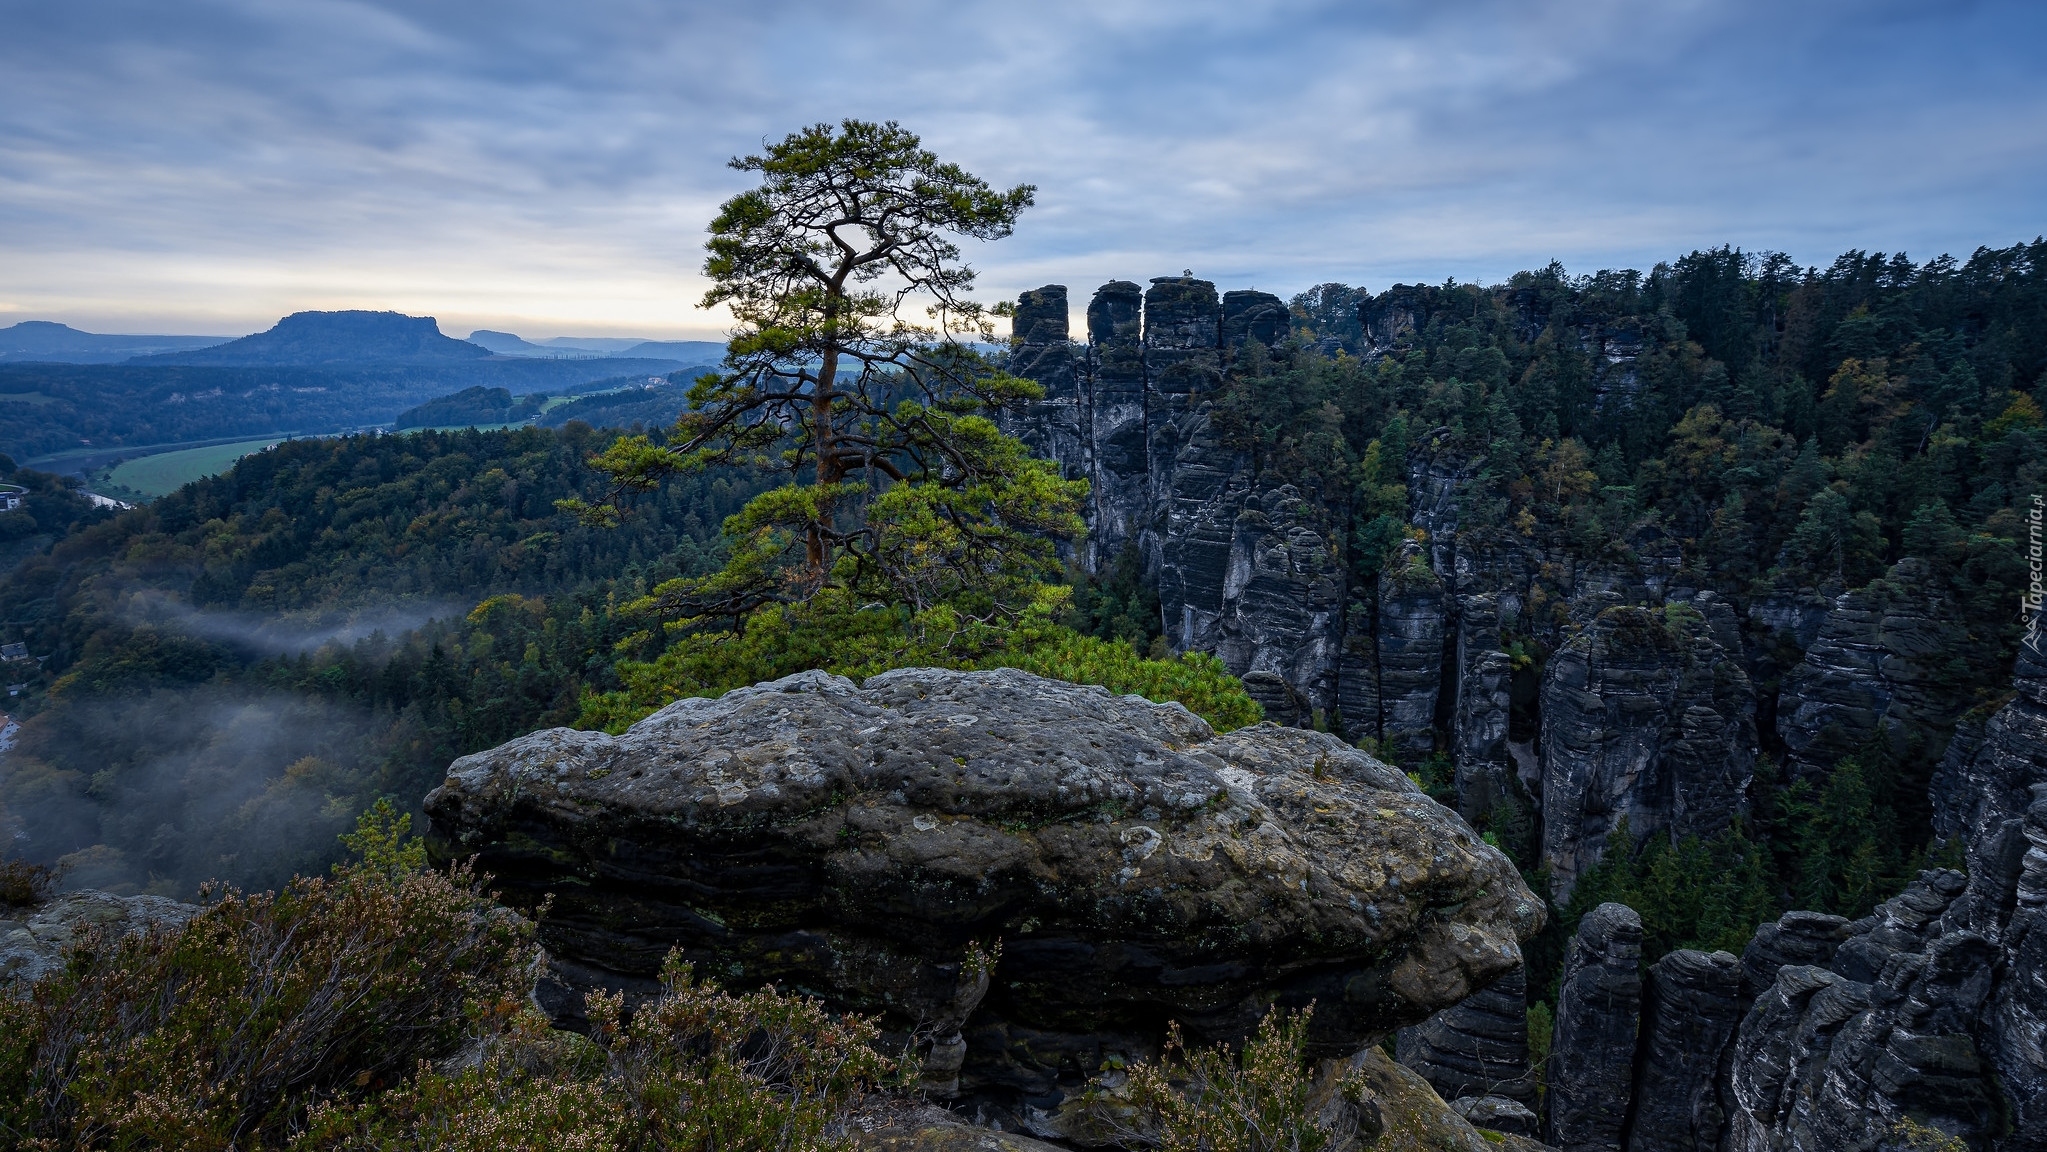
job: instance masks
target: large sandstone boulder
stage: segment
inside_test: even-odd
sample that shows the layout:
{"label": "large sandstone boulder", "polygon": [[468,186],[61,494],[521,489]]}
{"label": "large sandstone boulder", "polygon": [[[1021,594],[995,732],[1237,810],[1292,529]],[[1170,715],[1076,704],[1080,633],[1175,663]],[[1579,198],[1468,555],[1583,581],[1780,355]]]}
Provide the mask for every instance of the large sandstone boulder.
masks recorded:
{"label": "large sandstone boulder", "polygon": [[926,1041],[927,1082],[940,1092],[966,1090],[1049,1108],[1110,1060],[1152,1054],[1173,1017],[1198,1041],[1242,1037],[1273,1006],[1315,1006],[1313,1041],[1323,1055],[1345,1054],[1462,999],[1520,965],[1519,941],[1538,929],[1543,913],[1509,861],[1395,770],[1326,735],[1267,724],[1221,736],[1184,709],[1006,670],[976,674],[909,668],[855,683],[818,672],[669,706],[618,736],[554,728],[458,761],[425,803],[442,856],[477,854],[511,900],[533,906],[552,893],[540,938],[588,984],[648,977],[671,948],[733,985],[778,982],[887,1019]]}

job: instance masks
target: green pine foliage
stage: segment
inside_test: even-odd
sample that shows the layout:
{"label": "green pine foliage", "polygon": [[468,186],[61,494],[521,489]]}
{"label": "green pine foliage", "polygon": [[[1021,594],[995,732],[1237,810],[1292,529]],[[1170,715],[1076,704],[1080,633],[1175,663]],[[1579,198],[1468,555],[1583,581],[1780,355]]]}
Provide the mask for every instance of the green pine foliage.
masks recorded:
{"label": "green pine foliage", "polygon": [[1160,602],[1156,588],[1144,578],[1142,559],[1135,545],[1129,543],[1103,572],[1091,576],[1079,570],[1068,574],[1074,590],[1069,610],[1061,614],[1061,621],[1080,634],[1107,640],[1122,640],[1140,651],[1150,652],[1163,635]]}
{"label": "green pine foliage", "polygon": [[688,696],[715,696],[736,687],[815,669],[859,679],[893,668],[919,666],[980,670],[1011,667],[1070,682],[1103,685],[1115,692],[1180,703],[1223,732],[1258,721],[1261,710],[1215,657],[1200,653],[1150,658],[1126,642],[1081,634],[1051,619],[1058,598],[1014,621],[994,625],[970,619],[948,604],[917,612],[907,607],[866,603],[829,589],[802,605],[763,607],[748,617],[743,628],[691,631],[679,637],[652,661],[621,661],[616,670],[625,688],[584,697],[579,726],[617,732],[668,702]]}

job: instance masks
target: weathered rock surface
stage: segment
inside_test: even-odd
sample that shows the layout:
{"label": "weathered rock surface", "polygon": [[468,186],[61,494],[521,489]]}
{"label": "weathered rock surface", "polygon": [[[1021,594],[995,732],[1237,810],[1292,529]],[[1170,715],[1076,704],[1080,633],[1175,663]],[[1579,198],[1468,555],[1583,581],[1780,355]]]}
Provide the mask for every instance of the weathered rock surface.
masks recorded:
{"label": "weathered rock surface", "polygon": [[1726,1122],[1718,1082],[1724,1053],[1740,1020],[1741,963],[1730,953],[1678,949],[1651,965],[1645,986],[1633,1105],[1625,1141],[1627,1152],[1711,1152],[1718,1147]]}
{"label": "weathered rock surface", "polygon": [[[1479,1126],[1445,1103],[1422,1077],[1373,1048],[1358,1054],[1348,1062],[1361,1076],[1379,1110],[1385,1132],[1368,1146],[1375,1152],[1539,1152],[1547,1146],[1519,1134],[1496,1129],[1481,1132]],[[1475,1102],[1466,1108],[1489,1120],[1495,1116],[1475,1108]],[[1509,1114],[1506,1122],[1513,1123],[1520,1117]]]}
{"label": "weathered rock surface", "polygon": [[1623,1127],[1630,1104],[1642,1000],[1641,959],[1642,927],[1639,915],[1622,904],[1606,903],[1585,916],[1569,946],[1561,977],[1547,1081],[1547,1141],[1567,1152],[1615,1152],[1622,1147]]}
{"label": "weathered rock surface", "polygon": [[1398,1033],[1397,1060],[1426,1079],[1442,1098],[1453,1103],[1463,1098],[1502,1097],[1530,1106],[1536,1100],[1536,1083],[1529,1064],[1526,1017],[1527,1004],[1525,971],[1516,971],[1420,1024]]}
{"label": "weathered rock surface", "polygon": [[853,1147],[863,1152],[1064,1152],[1059,1147],[1028,1136],[969,1123],[939,1107],[925,1105],[906,1109],[897,1114],[873,1118],[874,1127],[857,1124],[850,1133]]}
{"label": "weathered rock surface", "polygon": [[1270,293],[1252,290],[1233,290],[1223,293],[1220,330],[1220,343],[1226,354],[1239,354],[1247,344],[1253,341],[1274,348],[1286,338],[1292,328],[1292,316],[1285,301]]}
{"label": "weathered rock surface", "polygon": [[1339,692],[1347,737],[1379,739],[1412,753],[1426,754],[1433,747],[1435,714],[1441,690],[1446,606],[1443,585],[1429,565],[1420,546],[1409,540],[1379,579],[1376,619],[1352,620],[1353,633],[1346,637],[1341,658]]}
{"label": "weathered rock surface", "polygon": [[1607,608],[1549,660],[1542,691],[1543,861],[1552,871],[1553,899],[1566,900],[1577,875],[1597,861],[1622,819],[1637,842],[1656,834],[1711,836],[1725,829],[1742,807],[1756,752],[1753,689],[1738,659],[1721,648],[1705,615],[1685,604],[1660,610],[1623,605]]}
{"label": "weathered rock surface", "polygon": [[1060,462],[1067,478],[1087,478],[1092,470],[1091,408],[1077,347],[1069,340],[1067,288],[1063,285],[1049,285],[1020,294],[1013,323],[1015,338],[1009,365],[1010,372],[1043,385],[1045,395],[1019,412],[1004,412],[1000,420],[1005,431],[1022,439],[1034,455]]}
{"label": "weathered rock surface", "polygon": [[1776,720],[1793,768],[1802,774],[1825,773],[1841,757],[1850,755],[1881,734],[1900,752],[1936,747],[1955,723],[1964,703],[1942,674],[1947,661],[1966,648],[1966,635],[1957,610],[1926,561],[1908,557],[1896,563],[1886,577],[1840,595],[1802,661],[1786,678],[1780,692]]}
{"label": "weathered rock surface", "polygon": [[[1179,473],[1184,455],[1193,464],[1199,457],[1185,451],[1198,436],[1205,419],[1197,409],[1197,396],[1212,393],[1222,380],[1221,305],[1213,283],[1188,276],[1154,278],[1144,296],[1143,334],[1148,465],[1145,523],[1140,538],[1148,572],[1158,573],[1165,564],[1166,528],[1176,506],[1186,499]],[[1202,488],[1210,486],[1206,476],[1193,481]]]}
{"label": "weathered rock surface", "polygon": [[1996,948],[1974,932],[1943,933],[1925,916],[1961,890],[1958,873],[1931,872],[1856,926],[1856,934],[1837,952],[1833,970],[1788,965],[1742,1022],[1731,1061],[1729,1098],[1735,1106],[1727,1146],[1738,1151],[1903,1147],[1907,1123],[1922,1125],[1981,1148],[1999,1133],[1999,1102],[1971,1032],[1992,987]]}
{"label": "weathered rock surface", "polygon": [[1451,1102],[1451,1109],[1478,1128],[1494,1132],[1531,1137],[1538,1119],[1525,1103],[1515,1099],[1497,1096],[1465,1097]]}
{"label": "weathered rock surface", "polygon": [[1195,650],[1211,650],[1250,687],[1255,676],[1275,680],[1286,696],[1269,701],[1261,699],[1268,719],[1296,726],[1308,726],[1317,710],[1327,711],[1337,704],[1336,677],[1342,606],[1342,569],[1338,554],[1309,505],[1291,485],[1249,498],[1235,516],[1214,642]]}
{"label": "weathered rock surface", "polygon": [[1844,917],[1823,913],[1792,910],[1774,922],[1761,925],[1743,952],[1741,987],[1744,1009],[1773,984],[1779,970],[1794,965],[1825,967],[1830,964],[1836,951],[1850,937],[1849,921]]}
{"label": "weathered rock surface", "polygon": [[1500,622],[1496,596],[1485,594],[1468,597],[1461,603],[1457,622],[1456,665],[1460,670],[1452,728],[1452,747],[1459,813],[1476,825],[1497,830],[1528,822],[1529,809],[1518,781],[1509,732],[1514,662],[1500,644]]}
{"label": "weathered rock surface", "polygon": [[1142,289],[1130,281],[1113,281],[1096,290],[1088,309],[1090,388],[1089,417],[1091,489],[1088,543],[1096,566],[1113,560],[1126,544],[1135,544],[1149,508],[1147,442],[1148,436],[1142,320]]}
{"label": "weathered rock surface", "polygon": [[514,901],[556,900],[539,933],[552,954],[625,976],[651,974],[670,948],[737,985],[776,981],[935,1037],[925,1063],[933,1086],[1053,1104],[1112,1053],[1138,1057],[1155,1049],[1169,1014],[1201,1040],[1244,1036],[1271,1005],[1316,1006],[1313,1041],[1322,1052],[1348,1051],[1456,1002],[1520,964],[1518,942],[1538,927],[1542,913],[1509,861],[1396,771],[1323,734],[1264,725],[1218,737],[1186,710],[1010,671],[965,673],[910,668],[854,683],[817,672],[667,707],[620,736],[552,729],[458,761],[426,802],[440,853],[477,854]]}
{"label": "weathered rock surface", "polygon": [[172,929],[184,925],[198,910],[198,906],[155,896],[118,896],[97,890],[62,893],[43,903],[22,909],[0,904],[0,987],[31,983],[61,966],[67,948],[85,934],[94,930],[117,936],[159,928]]}

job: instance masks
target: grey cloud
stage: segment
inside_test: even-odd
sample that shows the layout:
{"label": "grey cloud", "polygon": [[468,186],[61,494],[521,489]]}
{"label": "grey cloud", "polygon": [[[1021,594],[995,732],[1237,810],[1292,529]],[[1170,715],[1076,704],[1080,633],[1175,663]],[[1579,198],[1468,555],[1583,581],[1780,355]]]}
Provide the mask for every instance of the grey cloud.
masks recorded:
{"label": "grey cloud", "polygon": [[5,3],[0,50],[0,250],[0,304],[116,310],[202,297],[217,307],[266,307],[293,294],[364,299],[395,291],[460,325],[582,325],[607,311],[636,331],[662,315],[678,330],[716,323],[692,312],[703,221],[743,180],[722,162],[808,121],[896,117],[990,180],[1039,184],[1039,205],[1012,239],[974,253],[990,294],[1038,283],[1197,270],[1282,291],[1324,280],[1494,278],[1556,256],[1575,268],[1645,263],[1709,243],[1781,248],[1810,263],[1851,245],[1934,252],[2031,238],[2047,206],[2047,89],[2034,53],[2047,21],[2033,5],[1540,2],[961,5],[919,2],[754,5],[389,3]]}

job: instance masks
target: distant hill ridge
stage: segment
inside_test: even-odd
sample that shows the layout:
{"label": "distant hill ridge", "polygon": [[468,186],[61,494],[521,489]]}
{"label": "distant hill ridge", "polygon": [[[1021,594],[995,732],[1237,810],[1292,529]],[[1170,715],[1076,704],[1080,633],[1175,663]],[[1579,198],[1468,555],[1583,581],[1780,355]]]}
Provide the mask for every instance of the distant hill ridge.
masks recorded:
{"label": "distant hill ridge", "polygon": [[112,363],[140,355],[192,350],[229,342],[233,337],[217,336],[99,334],[82,331],[61,323],[30,320],[0,329],[0,362]]}
{"label": "distant hill ridge", "polygon": [[611,338],[554,337],[543,341],[530,341],[513,333],[480,329],[469,334],[468,340],[499,354],[535,358],[587,358],[591,357],[673,359],[689,363],[715,363],[722,360],[727,346],[723,342],[692,340],[670,341],[651,341]]}
{"label": "distant hill ridge", "polygon": [[489,358],[493,353],[484,346],[444,336],[433,317],[414,317],[391,311],[302,311],[283,318],[272,329],[210,348],[140,357],[129,362],[138,365],[261,366],[341,364],[422,364],[473,361]]}

